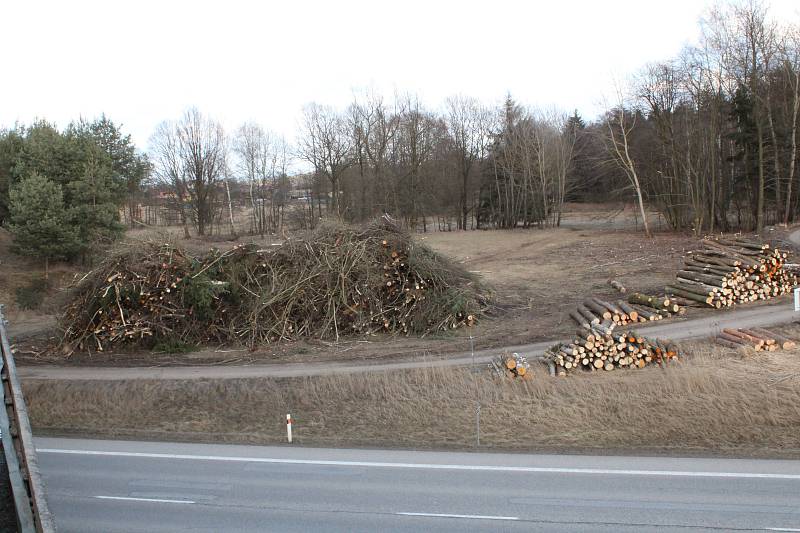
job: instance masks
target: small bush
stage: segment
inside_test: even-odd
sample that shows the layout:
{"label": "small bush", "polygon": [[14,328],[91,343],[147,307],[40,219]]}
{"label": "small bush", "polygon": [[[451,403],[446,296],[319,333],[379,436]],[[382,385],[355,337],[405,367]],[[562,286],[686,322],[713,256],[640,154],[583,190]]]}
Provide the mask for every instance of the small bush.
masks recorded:
{"label": "small bush", "polygon": [[196,350],[197,346],[179,339],[161,339],[155,343],[151,351],[157,353],[180,354],[189,353]]}
{"label": "small bush", "polygon": [[16,303],[21,309],[30,310],[37,310],[42,304],[48,288],[48,284],[46,280],[37,278],[31,281],[27,285],[16,288]]}

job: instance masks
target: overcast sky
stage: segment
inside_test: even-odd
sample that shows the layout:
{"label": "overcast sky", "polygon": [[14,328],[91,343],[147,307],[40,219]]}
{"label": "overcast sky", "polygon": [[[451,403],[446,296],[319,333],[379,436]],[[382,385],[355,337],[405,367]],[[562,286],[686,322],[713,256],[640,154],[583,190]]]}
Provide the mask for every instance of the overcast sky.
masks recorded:
{"label": "overcast sky", "polygon": [[[436,109],[447,96],[457,93],[473,95],[489,103],[500,102],[508,91],[521,103],[577,109],[589,120],[600,111],[603,97],[613,94],[612,78],[629,76],[646,62],[670,58],[699,35],[698,21],[709,3],[696,0],[518,1],[357,0],[256,2],[152,1],[114,2],[5,0],[0,8],[0,128],[44,117],[61,127],[81,116],[91,119],[104,112],[131,134],[143,150],[157,123],[177,117],[193,104],[231,129],[251,119],[294,140],[302,105],[311,101],[345,107],[357,91],[369,88],[391,95],[395,90],[416,92],[425,104]],[[771,12],[782,17],[797,16],[796,0],[773,0]]]}

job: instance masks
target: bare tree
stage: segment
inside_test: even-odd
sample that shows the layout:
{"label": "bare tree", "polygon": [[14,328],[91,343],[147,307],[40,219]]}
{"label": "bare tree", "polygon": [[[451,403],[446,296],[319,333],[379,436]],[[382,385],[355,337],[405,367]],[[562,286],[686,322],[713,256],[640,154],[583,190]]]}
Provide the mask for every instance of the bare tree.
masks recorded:
{"label": "bare tree", "polygon": [[460,217],[458,225],[459,229],[467,229],[468,218],[473,206],[470,198],[472,185],[471,178],[477,171],[478,162],[485,154],[488,143],[488,136],[490,129],[490,113],[477,99],[458,95],[448,99],[446,103],[446,124],[453,143],[455,163],[461,183],[459,202],[459,213]]}
{"label": "bare tree", "polygon": [[[190,108],[179,121],[161,123],[152,140],[152,144],[157,174],[163,182],[171,186],[175,192],[184,224],[184,235],[189,237],[183,204],[188,200],[194,212],[199,235],[205,235],[213,216],[213,203],[220,181],[226,179],[227,163],[227,148],[224,132],[220,124],[204,116],[195,108]],[[232,224],[232,207],[229,200],[229,212]]]}
{"label": "bare tree", "polygon": [[163,122],[157,128],[150,141],[151,158],[153,163],[154,176],[158,181],[172,189],[175,196],[176,207],[180,217],[185,239],[190,238],[186,213],[184,208],[188,195],[188,188],[186,170],[180,147],[176,125],[170,122]]}
{"label": "bare tree", "polygon": [[790,128],[790,144],[789,165],[787,181],[787,188],[783,222],[788,225],[791,209],[793,187],[796,171],[798,116],[800,112],[800,25],[795,25],[788,28],[782,40],[781,53],[781,62],[790,90],[789,118]]}
{"label": "bare tree", "polygon": [[315,172],[327,178],[332,189],[330,210],[339,217],[339,199],[341,180],[345,171],[353,165],[353,142],[347,119],[332,108],[315,104],[308,104],[303,111],[303,130],[298,143],[298,155],[313,166]]}
{"label": "bare tree", "polygon": [[621,95],[617,109],[607,112],[605,119],[607,133],[606,140],[608,149],[614,161],[625,174],[635,193],[646,236],[651,237],[651,235],[643,202],[642,188],[636,164],[631,156],[630,145],[630,135],[636,123],[636,114],[627,113]]}
{"label": "bare tree", "polygon": [[233,151],[236,156],[237,176],[249,185],[249,193],[255,230],[263,236],[266,231],[278,231],[282,223],[282,210],[284,203],[283,180],[286,174],[288,149],[285,139],[271,132],[265,130],[259,125],[251,122],[243,125],[238,129],[233,142]]}
{"label": "bare tree", "polygon": [[748,96],[753,102],[753,119],[756,130],[757,154],[757,179],[756,228],[758,232],[763,232],[766,179],[765,136],[764,128],[768,125],[774,134],[774,129],[768,92],[762,82],[770,69],[777,45],[775,23],[768,19],[766,7],[758,0],[749,0],[741,4],[721,5],[711,11],[708,25],[710,42],[716,50],[726,74],[735,81],[737,88],[746,90]]}

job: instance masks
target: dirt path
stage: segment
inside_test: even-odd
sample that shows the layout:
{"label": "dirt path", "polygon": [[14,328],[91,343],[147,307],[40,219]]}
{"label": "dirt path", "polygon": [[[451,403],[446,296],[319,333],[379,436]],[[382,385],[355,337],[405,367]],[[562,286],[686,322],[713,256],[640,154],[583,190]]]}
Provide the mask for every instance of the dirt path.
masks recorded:
{"label": "dirt path", "polygon": [[[136,367],[90,367],[38,366],[18,367],[18,373],[22,379],[69,380],[105,380],[160,379],[170,380],[185,379],[231,379],[265,377],[281,378],[423,368],[467,365],[473,362],[472,354],[463,352],[440,358],[408,358],[386,362],[353,361],[295,364],[271,364],[224,366]],[[712,315],[690,320],[675,319],[664,324],[656,324],[636,329],[646,335],[681,340],[712,336],[724,328],[757,327],[784,324],[799,320],[788,297],[780,297],[772,304],[749,309],[743,308],[719,312]],[[475,352],[474,363],[486,364],[493,356],[504,351],[521,353],[530,358],[539,357],[555,340],[508,347],[502,349],[480,350]]]}

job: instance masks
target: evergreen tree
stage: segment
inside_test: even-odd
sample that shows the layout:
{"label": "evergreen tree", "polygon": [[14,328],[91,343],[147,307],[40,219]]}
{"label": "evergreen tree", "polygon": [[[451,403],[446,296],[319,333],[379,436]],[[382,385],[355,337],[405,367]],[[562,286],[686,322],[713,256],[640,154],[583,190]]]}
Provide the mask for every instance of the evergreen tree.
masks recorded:
{"label": "evergreen tree", "polygon": [[15,179],[14,172],[14,168],[18,154],[24,141],[18,130],[12,129],[13,130],[0,131],[0,227],[7,222],[9,213],[9,191]]}
{"label": "evergreen tree", "polygon": [[72,226],[76,229],[81,248],[84,252],[97,244],[109,244],[121,236],[124,228],[119,220],[119,209],[114,201],[119,195],[120,183],[113,181],[111,168],[96,156],[91,156],[85,164],[82,175],[70,182],[67,186],[72,205],[68,209],[68,219]]}
{"label": "evergreen tree", "polygon": [[[132,225],[136,215],[135,208],[136,196],[140,192],[142,183],[149,174],[150,166],[146,156],[137,152],[130,135],[124,135],[116,124],[104,115],[90,124],[84,125],[84,128],[97,146],[103,150],[110,158],[113,182],[124,184],[119,190],[121,195],[127,194],[129,217]],[[116,200],[118,204],[122,205],[122,201]]]}
{"label": "evergreen tree", "polygon": [[43,259],[45,266],[45,278],[47,278],[49,261],[53,259],[67,259],[74,255],[78,247],[78,237],[76,229],[69,224],[64,207],[63,192],[58,184],[35,173],[13,184],[9,192],[10,202],[10,220],[9,229],[14,238],[13,249],[16,253]]}

